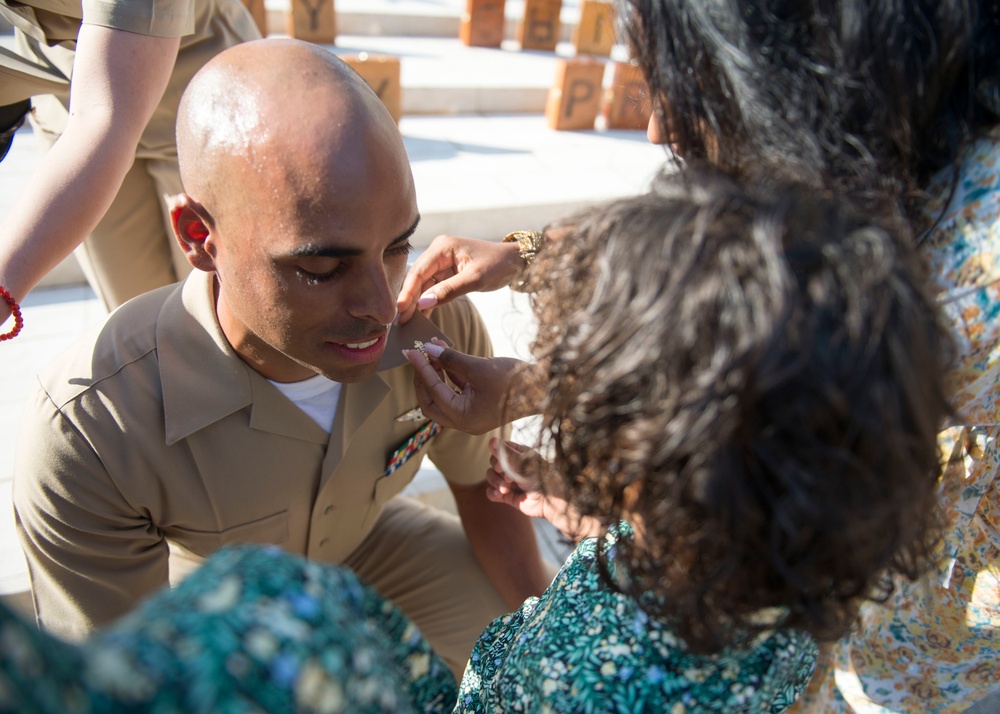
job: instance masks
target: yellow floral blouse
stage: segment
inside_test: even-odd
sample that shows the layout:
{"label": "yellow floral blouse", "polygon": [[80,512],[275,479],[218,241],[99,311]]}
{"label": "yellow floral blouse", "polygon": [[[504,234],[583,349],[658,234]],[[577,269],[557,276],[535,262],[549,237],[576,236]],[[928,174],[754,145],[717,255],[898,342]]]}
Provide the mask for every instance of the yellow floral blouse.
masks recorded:
{"label": "yellow floral blouse", "polygon": [[932,273],[943,309],[954,327],[957,357],[948,377],[957,424],[940,434],[939,443],[947,463],[941,489],[946,526],[940,570],[915,583],[900,581],[892,598],[883,606],[865,605],[856,632],[824,651],[809,689],[793,710],[797,712],[855,712],[870,714],[891,712],[960,713],[1000,683],[1000,480],[996,479],[1000,462],[1000,233],[1000,131],[1000,126],[968,147],[961,157],[958,185],[950,197],[953,170],[945,170],[931,183],[927,214],[941,219],[926,240]]}

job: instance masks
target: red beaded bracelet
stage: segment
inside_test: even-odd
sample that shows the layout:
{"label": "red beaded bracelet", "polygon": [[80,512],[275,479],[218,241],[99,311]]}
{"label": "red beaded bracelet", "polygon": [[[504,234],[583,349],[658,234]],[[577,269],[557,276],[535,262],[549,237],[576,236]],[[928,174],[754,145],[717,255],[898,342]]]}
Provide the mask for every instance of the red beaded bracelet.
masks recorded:
{"label": "red beaded bracelet", "polygon": [[12,295],[2,286],[0,286],[0,295],[10,308],[12,317],[14,318],[14,327],[7,333],[0,334],[0,341],[10,340],[17,336],[20,332],[23,326],[23,321],[19,304],[14,299]]}

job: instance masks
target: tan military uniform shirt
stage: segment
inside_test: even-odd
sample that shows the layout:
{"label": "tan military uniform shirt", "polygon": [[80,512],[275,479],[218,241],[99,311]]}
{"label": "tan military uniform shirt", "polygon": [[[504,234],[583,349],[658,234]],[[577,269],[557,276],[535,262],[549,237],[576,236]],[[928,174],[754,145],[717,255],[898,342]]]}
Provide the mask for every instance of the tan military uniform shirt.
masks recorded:
{"label": "tan military uniform shirt", "polygon": [[[142,596],[158,588],[192,562],[229,543],[268,543],[333,564],[345,560],[369,532],[384,504],[412,479],[423,455],[428,454],[452,483],[481,482],[488,463],[487,438],[444,429],[388,477],[385,473],[390,454],[425,422],[396,420],[417,406],[409,364],[381,372],[364,382],[344,385],[330,435],[234,353],[215,319],[211,275],[196,271],[183,283],[140,296],[113,313],[104,325],[44,371],[22,419],[14,476],[14,498],[19,534],[25,549],[39,621],[52,631],[74,638],[126,611]],[[435,310],[434,320],[462,351],[490,356],[489,335],[471,304],[464,299]]]}

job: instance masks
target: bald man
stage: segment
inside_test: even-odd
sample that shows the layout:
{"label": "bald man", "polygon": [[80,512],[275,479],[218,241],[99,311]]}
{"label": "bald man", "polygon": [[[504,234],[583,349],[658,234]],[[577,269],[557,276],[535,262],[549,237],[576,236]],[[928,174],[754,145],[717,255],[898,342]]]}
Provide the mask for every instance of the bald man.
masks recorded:
{"label": "bald man", "polygon": [[[194,271],[184,282],[133,299],[44,373],[23,418],[16,459],[14,494],[18,531],[27,557],[37,617],[44,627],[72,639],[128,610],[143,596],[182,576],[214,550],[231,543],[270,543],[321,561],[347,564],[405,611],[459,673],[476,638],[490,620],[544,589],[546,580],[530,524],[513,510],[486,500],[487,439],[440,428],[417,410],[411,370],[399,349],[443,331],[463,351],[489,356],[491,348],[483,324],[469,302],[458,302],[435,311],[434,319],[391,328],[418,214],[413,181],[400,135],[388,113],[366,83],[327,50],[293,40],[263,40],[228,49],[199,72],[183,96],[178,121],[178,149],[184,187],[171,210],[175,234]],[[451,485],[462,521],[398,496],[427,454]]]}

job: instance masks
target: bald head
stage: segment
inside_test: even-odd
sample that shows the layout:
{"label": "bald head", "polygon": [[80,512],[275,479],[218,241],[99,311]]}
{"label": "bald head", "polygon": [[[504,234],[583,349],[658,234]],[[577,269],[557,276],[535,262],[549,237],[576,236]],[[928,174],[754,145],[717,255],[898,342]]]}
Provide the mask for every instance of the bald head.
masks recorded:
{"label": "bald head", "polygon": [[[327,174],[340,168],[354,171],[367,161],[406,158],[396,126],[374,91],[345,63],[325,49],[304,41],[271,39],[240,44],[216,56],[195,75],[182,97],[177,119],[177,142],[182,180],[187,193],[216,211],[222,211],[232,196],[243,189],[242,181],[286,180],[299,183],[307,194],[312,183],[330,178]],[[384,154],[373,157],[369,148]]]}
{"label": "bald head", "polygon": [[409,241],[419,219],[413,180],[402,139],[391,116],[368,85],[343,62],[321,47],[295,40],[261,40],[227,49],[199,71],[185,92],[178,112],[177,141],[185,192],[176,198],[170,211],[177,241],[193,268],[214,274],[215,306],[220,328],[236,353],[261,374],[275,381],[297,381],[318,374],[343,382],[361,381],[375,373],[387,328],[396,315],[396,300],[406,269]]}

